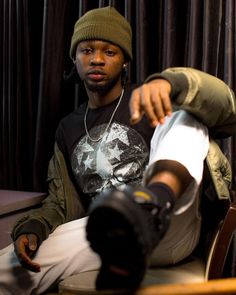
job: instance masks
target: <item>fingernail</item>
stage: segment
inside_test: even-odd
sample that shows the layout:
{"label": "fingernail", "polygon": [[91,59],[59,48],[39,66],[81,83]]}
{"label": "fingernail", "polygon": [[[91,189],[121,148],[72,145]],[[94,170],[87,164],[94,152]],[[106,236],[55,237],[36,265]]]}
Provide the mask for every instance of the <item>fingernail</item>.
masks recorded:
{"label": "fingernail", "polygon": [[165,120],[164,118],[161,118],[159,121],[160,124],[164,124]]}
{"label": "fingernail", "polygon": [[132,114],[132,118],[135,120],[138,119],[139,115],[137,112],[135,112]]}
{"label": "fingernail", "polygon": [[156,127],[158,125],[158,121],[155,120],[151,122],[151,126],[154,127]]}

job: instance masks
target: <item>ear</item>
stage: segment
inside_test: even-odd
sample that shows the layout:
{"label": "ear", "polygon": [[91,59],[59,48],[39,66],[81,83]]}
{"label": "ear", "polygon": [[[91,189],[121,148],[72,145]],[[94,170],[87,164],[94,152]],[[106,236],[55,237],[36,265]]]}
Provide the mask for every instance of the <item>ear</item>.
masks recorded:
{"label": "ear", "polygon": [[124,70],[128,65],[128,63],[124,63],[123,66]]}

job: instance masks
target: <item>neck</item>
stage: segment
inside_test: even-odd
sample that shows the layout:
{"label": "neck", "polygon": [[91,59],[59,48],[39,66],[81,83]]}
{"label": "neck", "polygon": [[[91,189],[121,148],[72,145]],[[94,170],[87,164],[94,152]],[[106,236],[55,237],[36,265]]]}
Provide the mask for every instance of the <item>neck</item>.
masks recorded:
{"label": "neck", "polygon": [[117,86],[112,88],[111,90],[106,93],[101,94],[100,92],[94,92],[87,89],[88,99],[89,97],[88,104],[89,108],[98,108],[105,105],[109,104],[120,96],[122,91],[122,86],[120,85],[118,86],[117,84]]}

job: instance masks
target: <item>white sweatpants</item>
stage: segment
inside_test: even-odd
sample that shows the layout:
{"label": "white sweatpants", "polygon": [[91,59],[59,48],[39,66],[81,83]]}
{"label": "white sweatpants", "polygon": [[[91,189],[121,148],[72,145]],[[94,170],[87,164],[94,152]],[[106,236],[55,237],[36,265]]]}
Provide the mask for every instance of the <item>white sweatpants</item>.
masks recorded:
{"label": "white sweatpants", "polygon": [[176,111],[170,118],[166,118],[165,125],[159,125],[156,129],[151,142],[151,149],[149,165],[146,172],[147,178],[152,174],[152,169],[157,161],[166,159],[177,161],[186,167],[193,179],[192,183],[188,187],[183,195],[179,198],[175,204],[174,211],[169,229],[153,253],[151,263],[153,265],[163,265],[174,264],[188,256],[196,246],[199,239],[201,223],[201,218],[199,210],[199,186],[202,179],[204,159],[206,158],[209,147],[209,142],[208,131],[206,127],[185,111]]}
{"label": "white sweatpants", "polygon": [[[166,118],[165,124],[157,127],[151,143],[151,150],[149,167],[146,172],[151,174],[152,164],[161,159],[169,159],[178,161],[184,165],[192,176],[194,180],[184,194],[176,204],[170,227],[163,239],[154,251],[152,258],[152,265],[172,264],[180,260],[189,255],[196,245],[198,240],[200,228],[200,217],[198,211],[198,189],[202,178],[203,166],[203,162],[207,154],[209,145],[207,129],[192,117],[183,111],[178,111],[169,118]],[[85,236],[85,227],[87,218],[83,218],[59,226],[41,245],[34,260],[41,265],[41,272],[35,273],[22,268],[17,259],[12,245],[0,250],[0,295],[37,294],[41,294],[61,280],[71,275],[85,271],[98,269],[100,265],[100,259],[90,248]]]}

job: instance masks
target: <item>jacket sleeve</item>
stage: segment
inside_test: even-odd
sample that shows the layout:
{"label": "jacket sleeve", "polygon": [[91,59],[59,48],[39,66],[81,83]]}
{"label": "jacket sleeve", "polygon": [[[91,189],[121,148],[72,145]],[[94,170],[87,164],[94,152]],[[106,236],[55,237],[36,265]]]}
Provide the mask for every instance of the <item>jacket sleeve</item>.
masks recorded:
{"label": "jacket sleeve", "polygon": [[48,171],[48,195],[44,200],[41,208],[32,210],[27,214],[17,221],[12,231],[12,239],[15,240],[19,235],[29,233],[34,233],[39,237],[39,246],[57,226],[66,222],[85,216],[85,212],[78,194],[69,176],[63,155],[55,143],[54,154],[50,161]]}
{"label": "jacket sleeve", "polygon": [[215,196],[214,191],[219,199],[229,200],[231,199],[230,190],[229,190],[232,179],[232,171],[231,166],[227,158],[221,150],[217,143],[214,140],[210,139],[210,143],[207,157],[206,162],[210,176],[211,182],[210,180],[209,185],[205,191],[205,193],[212,202]]}
{"label": "jacket sleeve", "polygon": [[223,81],[216,77],[204,72],[191,68],[181,68],[169,68],[158,74],[153,74],[147,78],[146,82],[158,78],[163,78],[169,81],[172,87],[171,97],[173,102],[174,109],[184,109],[192,114],[209,128],[210,135],[216,138],[221,138],[231,136],[236,130],[236,107],[235,96],[233,92]]}

